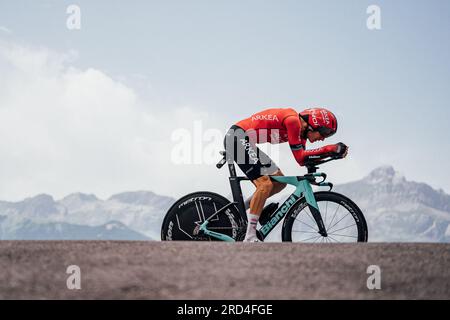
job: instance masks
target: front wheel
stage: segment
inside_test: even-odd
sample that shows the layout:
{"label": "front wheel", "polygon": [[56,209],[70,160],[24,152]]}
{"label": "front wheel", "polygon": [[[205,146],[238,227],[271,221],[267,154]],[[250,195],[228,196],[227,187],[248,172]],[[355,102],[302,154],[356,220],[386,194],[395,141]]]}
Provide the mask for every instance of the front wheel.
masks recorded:
{"label": "front wheel", "polygon": [[351,242],[367,242],[368,238],[368,233],[366,221],[361,211],[353,201],[346,197],[340,194],[332,192],[318,192],[314,193],[327,233],[327,237],[320,236],[317,225],[307,204],[304,198],[290,209],[284,221],[282,232],[282,240],[292,242],[330,243]]}

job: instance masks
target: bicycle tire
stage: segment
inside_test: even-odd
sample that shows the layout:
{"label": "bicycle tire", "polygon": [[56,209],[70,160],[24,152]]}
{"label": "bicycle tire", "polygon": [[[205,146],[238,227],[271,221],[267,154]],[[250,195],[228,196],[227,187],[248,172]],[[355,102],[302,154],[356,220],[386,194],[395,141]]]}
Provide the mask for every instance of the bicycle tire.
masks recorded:
{"label": "bicycle tire", "polygon": [[[166,241],[217,241],[218,239],[198,233],[198,226],[218,210],[231,202],[227,198],[215,193],[206,191],[201,191],[189,194],[181,198],[173,204],[166,214],[161,227],[161,240]],[[232,205],[211,220],[208,225],[208,229],[217,232],[223,233],[237,240],[241,231],[242,221],[238,210],[236,206]]]}
{"label": "bicycle tire", "polygon": [[[329,239],[334,239],[332,231],[340,221],[344,220],[346,216],[336,219],[336,215],[342,207],[348,211],[355,222],[356,228],[349,229],[351,225],[347,227],[348,231],[342,231],[347,228],[341,226],[336,230],[340,230],[337,232],[344,233],[356,229],[357,235],[352,236],[339,234],[340,236],[347,237],[356,237],[353,242],[368,242],[368,232],[366,220],[362,212],[356,204],[350,199],[341,194],[327,191],[322,191],[320,192],[315,192],[314,195],[321,211],[325,226],[327,230],[328,236],[325,242],[336,242]],[[311,218],[308,222],[303,222],[304,225],[307,225],[318,229],[313,219],[306,202],[305,198],[304,198],[295,204],[288,212],[283,224],[282,231],[282,241],[293,242],[293,231],[295,231],[297,237],[302,231],[300,230],[293,230],[293,226],[297,221],[301,221],[298,217],[302,215],[300,218],[305,218],[309,215],[308,219]],[[304,234],[309,233],[312,235],[311,239],[299,239],[298,242],[309,242],[307,240],[311,240],[310,242],[324,242],[324,240],[320,241],[320,234],[314,235],[314,231],[304,231]],[[337,208],[333,218],[329,218],[327,222],[328,203],[333,203],[337,205]],[[324,209],[322,204],[326,201],[326,214],[323,213]],[[300,228],[304,227],[300,222]],[[317,239],[313,241],[316,237]]]}

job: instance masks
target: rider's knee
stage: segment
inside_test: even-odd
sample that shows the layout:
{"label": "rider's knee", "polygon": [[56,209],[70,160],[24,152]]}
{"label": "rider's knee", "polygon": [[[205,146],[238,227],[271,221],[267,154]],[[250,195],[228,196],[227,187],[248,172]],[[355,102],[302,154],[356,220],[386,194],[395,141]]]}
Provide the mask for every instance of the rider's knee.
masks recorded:
{"label": "rider's knee", "polygon": [[260,193],[262,195],[266,198],[268,198],[270,195],[273,189],[271,186],[266,185],[262,185],[262,186],[257,187],[256,192]]}
{"label": "rider's knee", "polygon": [[262,176],[264,177],[259,178],[256,185],[256,190],[261,193],[268,196],[272,191],[274,187],[273,183],[269,177],[267,176]]}

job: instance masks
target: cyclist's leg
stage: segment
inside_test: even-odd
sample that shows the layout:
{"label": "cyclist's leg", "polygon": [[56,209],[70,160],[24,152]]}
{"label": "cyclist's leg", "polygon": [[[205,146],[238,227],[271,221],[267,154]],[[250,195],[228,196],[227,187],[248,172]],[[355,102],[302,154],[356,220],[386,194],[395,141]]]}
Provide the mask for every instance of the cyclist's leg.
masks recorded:
{"label": "cyclist's leg", "polygon": [[[286,186],[286,184],[275,181],[272,180],[272,182],[273,186],[268,198],[282,191]],[[251,198],[252,200],[253,195],[252,195],[244,201],[245,208],[248,209],[250,208]],[[284,175],[279,168],[275,173],[270,175],[271,176],[284,176]]]}
{"label": "cyclist's leg", "polygon": [[250,213],[255,215],[260,216],[265,204],[266,200],[269,198],[273,191],[273,184],[269,176],[262,176],[252,181],[256,188],[256,189],[251,198],[250,205]]}
{"label": "cyclist's leg", "polygon": [[[268,196],[270,197],[282,191],[286,186],[286,184],[275,181],[272,180],[273,188],[271,194]],[[271,176],[284,176],[284,175],[279,168],[274,174],[271,174]]]}
{"label": "cyclist's leg", "polygon": [[[257,154],[253,148],[245,148],[248,146],[249,138],[246,132],[241,128],[239,126],[233,125],[228,131],[225,136],[224,141],[224,145],[226,152],[228,162],[235,162],[238,166],[250,180],[258,179],[261,175],[254,173],[259,173],[259,169],[254,167],[250,158],[250,153],[252,155]],[[246,210],[249,209],[251,197],[244,200],[244,205]]]}
{"label": "cyclist's leg", "polygon": [[[257,190],[258,195],[256,203],[254,202],[251,212],[260,215],[266,199],[284,189],[286,185],[269,179],[267,176],[272,175],[282,176],[283,174],[274,161],[268,155],[258,148],[254,142],[256,136],[254,132],[246,133],[242,128],[233,125],[227,133],[224,142],[227,154],[231,160],[236,162],[239,167],[244,173],[253,183]],[[245,200],[244,204],[247,209],[252,206],[252,200],[255,196],[253,195]],[[268,178],[257,180],[264,176]],[[270,194],[267,195],[267,189]]]}
{"label": "cyclist's leg", "polygon": [[248,221],[245,239],[244,238],[244,242],[254,242],[257,240],[256,227],[264,207],[266,201],[274,191],[274,186],[273,182],[268,175],[264,175],[252,181],[256,187],[256,189],[251,198],[250,205],[250,209],[247,215]]}
{"label": "cyclist's leg", "polygon": [[[272,195],[282,190],[284,186],[280,183],[271,180],[269,175],[282,175],[282,172],[272,160],[254,144],[252,144],[252,148],[256,151],[258,160],[256,164],[253,164],[253,174],[247,174],[247,175],[256,187],[256,189],[250,200],[249,213],[247,214],[248,222],[246,234],[244,241],[247,242],[254,242],[257,240],[256,229],[257,225],[267,199]],[[251,176],[256,177],[253,180]]]}
{"label": "cyclist's leg", "polygon": [[[283,176],[283,174],[281,170],[276,164],[268,155],[258,148],[257,149],[259,161],[261,162],[262,169],[261,167],[261,175],[274,176]],[[278,193],[283,190],[286,186],[286,184],[281,183],[269,179],[271,183],[271,185],[270,192],[268,197],[272,197],[271,196]]]}
{"label": "cyclist's leg", "polygon": [[[241,135],[238,139],[237,151],[238,155],[237,164],[255,186],[256,190],[250,200],[250,213],[259,216],[261,213],[267,198],[283,189],[283,185],[270,179],[268,175],[282,175],[281,171],[275,163],[270,158],[270,157],[257,147],[252,138],[247,135],[243,137]],[[245,159],[244,163],[238,159]],[[242,157],[238,157],[240,153]]]}
{"label": "cyclist's leg", "polygon": [[[270,158],[257,148],[255,143],[250,138],[245,131],[238,127],[233,126],[227,134],[224,142],[227,153],[237,164],[244,173],[253,183],[256,187],[256,190],[251,198],[250,205],[250,211],[247,215],[248,222],[247,227],[246,236],[244,241],[253,241],[257,239],[256,232],[256,227],[265,202],[272,192],[273,187],[273,183],[268,175],[276,173],[279,169],[270,159]],[[264,165],[260,160],[259,156],[263,157]]]}

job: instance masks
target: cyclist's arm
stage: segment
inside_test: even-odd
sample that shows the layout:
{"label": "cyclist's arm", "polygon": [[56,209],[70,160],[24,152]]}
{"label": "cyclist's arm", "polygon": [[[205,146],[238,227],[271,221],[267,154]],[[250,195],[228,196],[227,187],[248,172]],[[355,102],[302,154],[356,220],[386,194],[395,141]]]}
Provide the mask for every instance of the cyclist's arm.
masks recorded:
{"label": "cyclist's arm", "polygon": [[285,125],[287,129],[288,135],[288,141],[292,152],[297,162],[302,166],[309,160],[313,160],[322,159],[331,156],[335,154],[337,150],[337,145],[329,145],[322,147],[310,150],[305,150],[306,140],[301,137],[301,131],[300,120],[294,116],[290,116],[285,119]]}

